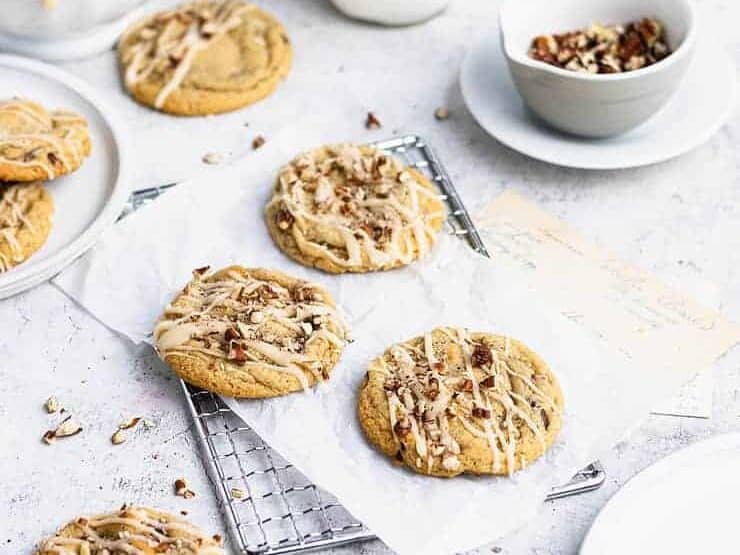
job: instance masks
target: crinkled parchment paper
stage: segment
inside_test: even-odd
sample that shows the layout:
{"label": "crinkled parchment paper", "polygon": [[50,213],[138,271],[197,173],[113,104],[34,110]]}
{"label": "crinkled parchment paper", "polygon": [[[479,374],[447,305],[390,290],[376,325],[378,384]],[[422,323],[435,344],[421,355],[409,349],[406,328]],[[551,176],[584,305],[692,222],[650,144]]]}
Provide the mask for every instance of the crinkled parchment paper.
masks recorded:
{"label": "crinkled parchment paper", "polygon": [[[230,401],[230,405],[271,445],[319,485],[328,490],[393,549],[402,554],[441,554],[464,550],[495,540],[521,524],[537,510],[549,488],[562,482],[618,440],[660,400],[672,394],[686,377],[658,368],[650,372],[636,367],[545,305],[536,293],[521,286],[515,274],[474,253],[463,240],[445,234],[429,259],[401,270],[363,275],[332,276],[305,268],[289,260],[272,244],[263,221],[263,211],[278,167],[302,150],[327,141],[315,132],[291,130],[274,139],[239,165],[202,173],[116,225],[89,254],[55,280],[57,284],[101,321],[136,342],[150,341],[153,324],[170,298],[190,279],[192,269],[209,264],[215,268],[234,263],[275,268],[322,283],[331,291],[353,329],[355,341],[348,345],[330,381],[302,394],[262,401]],[[566,402],[565,424],[557,443],[544,458],[510,478],[428,478],[395,466],[365,441],[356,417],[356,394],[369,361],[391,344],[441,325],[453,325],[508,334],[521,340],[541,354],[561,380]]]}

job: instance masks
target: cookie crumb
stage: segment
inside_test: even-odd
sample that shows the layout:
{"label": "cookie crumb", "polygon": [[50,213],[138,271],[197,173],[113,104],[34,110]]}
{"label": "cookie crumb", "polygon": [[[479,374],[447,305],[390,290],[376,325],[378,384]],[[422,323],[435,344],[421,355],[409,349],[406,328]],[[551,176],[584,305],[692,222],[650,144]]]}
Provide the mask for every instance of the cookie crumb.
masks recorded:
{"label": "cookie crumb", "polygon": [[259,149],[261,147],[265,144],[266,140],[262,135],[259,135],[253,139],[252,144],[252,149],[255,150]]}
{"label": "cookie crumb", "polygon": [[365,126],[368,129],[377,129],[382,127],[381,122],[373,112],[368,112],[366,117]]}
{"label": "cookie crumb", "polygon": [[56,412],[60,410],[61,406],[58,400],[55,396],[51,396],[44,402],[44,407],[47,413],[51,414]]}
{"label": "cookie crumb", "polygon": [[223,162],[223,156],[220,154],[212,152],[208,152],[202,157],[202,161],[207,164],[212,165],[217,165]]}
{"label": "cookie crumb", "polygon": [[439,121],[447,120],[449,117],[449,111],[446,107],[442,106],[436,109],[434,113],[435,119]]}

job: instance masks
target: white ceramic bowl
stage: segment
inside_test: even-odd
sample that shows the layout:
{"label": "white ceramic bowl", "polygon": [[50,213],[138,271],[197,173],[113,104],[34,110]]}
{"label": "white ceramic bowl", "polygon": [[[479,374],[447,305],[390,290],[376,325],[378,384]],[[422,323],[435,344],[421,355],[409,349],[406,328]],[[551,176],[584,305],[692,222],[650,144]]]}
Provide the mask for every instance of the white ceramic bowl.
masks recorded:
{"label": "white ceramic bowl", "polygon": [[451,0],[331,0],[333,5],[349,17],[389,25],[408,25],[425,21],[442,12],[447,6]]}
{"label": "white ceramic bowl", "polygon": [[[529,108],[543,120],[559,130],[587,137],[608,137],[625,132],[644,122],[658,111],[676,91],[689,64],[696,40],[696,16],[691,0],[519,0],[505,0],[499,17],[502,46],[515,86]],[[586,74],[558,68],[530,58],[527,51],[534,36],[584,28],[595,22],[606,24],[626,23],[643,17],[655,17],[664,24],[671,54],[656,64],[635,71],[616,74]]]}
{"label": "white ceramic bowl", "polygon": [[142,4],[146,0],[56,0],[56,6],[50,9],[45,9],[42,0],[0,0],[0,32],[19,38],[28,39],[52,40],[87,32],[96,27],[123,17],[130,10]]}

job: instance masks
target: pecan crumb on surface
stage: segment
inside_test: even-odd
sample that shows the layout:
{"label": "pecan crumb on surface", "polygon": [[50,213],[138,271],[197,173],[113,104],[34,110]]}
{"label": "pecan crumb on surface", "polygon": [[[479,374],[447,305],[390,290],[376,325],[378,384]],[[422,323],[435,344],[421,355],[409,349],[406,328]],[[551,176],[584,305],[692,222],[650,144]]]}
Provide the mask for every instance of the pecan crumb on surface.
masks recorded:
{"label": "pecan crumb on surface", "polygon": [[186,499],[190,499],[195,497],[195,492],[189,489],[187,483],[184,478],[177,478],[174,484],[175,490],[175,494],[182,497]]}
{"label": "pecan crumb on surface", "polygon": [[44,403],[44,407],[47,413],[51,414],[56,412],[60,410],[61,406],[57,398],[51,395]]}
{"label": "pecan crumb on surface", "polygon": [[373,112],[368,112],[366,117],[365,126],[368,129],[377,129],[381,127],[381,122]]}
{"label": "pecan crumb on surface", "polygon": [[49,430],[44,434],[42,438],[45,443],[50,444],[54,443],[56,439],[61,438],[70,437],[76,435],[82,431],[81,425],[70,415],[66,418],[53,430]]}
{"label": "pecan crumb on surface", "polygon": [[585,29],[557,34],[537,36],[532,40],[528,54],[533,59],[567,70],[596,74],[608,74],[632,71],[646,67],[658,62],[672,53],[668,46],[664,26],[657,20],[649,17],[622,25],[603,26],[595,23]]}
{"label": "pecan crumb on surface", "polygon": [[223,157],[220,153],[209,152],[202,157],[202,161],[207,164],[211,165],[215,165],[219,164],[223,161]]}
{"label": "pecan crumb on surface", "polygon": [[254,138],[252,142],[252,146],[253,150],[256,150],[263,146],[266,142],[266,140],[263,135],[258,135],[258,136]]}
{"label": "pecan crumb on surface", "polygon": [[449,117],[449,110],[445,107],[441,106],[436,109],[434,113],[435,118],[439,121],[447,120]]}
{"label": "pecan crumb on surface", "polygon": [[246,496],[245,495],[244,491],[238,488],[232,488],[231,491],[231,496],[235,499],[242,499]]}

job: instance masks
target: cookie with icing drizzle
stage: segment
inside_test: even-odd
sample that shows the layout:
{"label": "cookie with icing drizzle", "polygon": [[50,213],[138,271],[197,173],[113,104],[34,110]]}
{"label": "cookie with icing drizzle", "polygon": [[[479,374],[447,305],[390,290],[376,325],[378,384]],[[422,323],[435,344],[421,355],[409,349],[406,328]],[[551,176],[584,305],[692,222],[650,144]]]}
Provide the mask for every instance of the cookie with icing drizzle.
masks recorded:
{"label": "cookie with icing drizzle", "polygon": [[80,517],[61,528],[55,536],[42,541],[35,552],[35,555],[110,555],[114,554],[143,555],[225,555],[220,535],[207,536],[197,527],[180,518],[162,511],[145,507],[130,507],[124,506],[116,512],[101,515]]}
{"label": "cookie with icing drizzle", "polygon": [[272,238],[282,251],[300,263],[334,273],[386,270],[408,264],[427,255],[433,247],[448,214],[436,187],[419,171],[405,166],[395,158],[374,147],[342,144],[322,147],[297,157],[280,171],[272,198],[266,207],[266,220]]}
{"label": "cookie with icing drizzle", "polygon": [[292,59],[292,48],[284,28],[273,16],[242,0],[196,0],[184,3],[176,8],[149,16],[135,24],[122,35],[118,47],[122,73],[125,87],[137,101],[161,111],[181,115],[205,115],[231,111],[253,103],[272,93],[289,71]]}
{"label": "cookie with icing drizzle", "polygon": [[433,476],[450,477],[465,473],[507,475],[526,466],[545,453],[554,441],[561,427],[563,406],[563,398],[557,379],[542,359],[521,342],[504,336],[444,327],[392,346],[370,364],[358,401],[359,420],[369,440],[388,456],[420,473]]}
{"label": "cookie with icing drizzle", "polygon": [[329,293],[321,287],[274,270],[256,269],[231,266],[211,274],[205,268],[194,271],[193,279],[167,307],[154,332],[155,343],[160,356],[188,383],[225,395],[242,398],[258,398],[278,396],[306,389],[329,377],[349,338],[349,333]]}
{"label": "cookie with icing drizzle", "polygon": [[0,185],[0,275],[28,259],[34,253],[44,245],[51,231],[54,208],[53,199],[46,189],[39,182]]}
{"label": "cookie with icing drizzle", "polygon": [[0,100],[0,181],[21,182],[40,180],[50,180],[77,170],[91,151],[91,142],[87,122],[82,116],[66,110],[48,110],[39,104],[28,100],[18,99]]}

